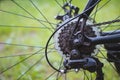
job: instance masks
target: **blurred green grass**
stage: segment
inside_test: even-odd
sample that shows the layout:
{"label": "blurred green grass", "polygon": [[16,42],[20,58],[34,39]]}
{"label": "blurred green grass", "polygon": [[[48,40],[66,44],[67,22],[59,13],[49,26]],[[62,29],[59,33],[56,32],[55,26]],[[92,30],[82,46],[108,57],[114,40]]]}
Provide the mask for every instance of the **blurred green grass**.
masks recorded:
{"label": "blurred green grass", "polygon": [[[47,29],[37,28],[27,28],[17,27],[18,26],[22,26],[43,27],[45,26],[41,24],[36,20],[27,18],[11,14],[2,12],[0,12],[0,25],[6,25],[14,26],[16,27],[9,27],[5,26],[3,27],[1,26],[0,29],[0,33],[1,39],[0,37],[0,42],[16,44],[22,44],[36,46],[42,46],[44,47],[51,33],[52,32]],[[38,59],[44,55],[44,50],[43,50],[40,55],[34,55],[33,57],[26,61],[21,63],[3,74],[0,75],[0,80],[15,80],[22,74],[30,67],[31,67],[31,64],[34,64]],[[53,0],[36,0],[35,3],[50,22],[56,23],[58,21],[54,20],[54,16],[56,16],[61,9],[61,7]],[[107,5],[101,10],[97,13],[97,17],[96,20],[97,22],[101,22],[115,19],[117,16],[115,15],[120,15],[120,4],[119,6],[120,0],[115,0],[110,2],[111,5]],[[34,68],[25,74],[21,80],[44,80],[45,76],[48,76],[52,71],[52,70],[44,60],[42,62],[34,66]],[[25,54],[30,54],[34,53],[41,48],[28,47],[24,46],[15,46],[0,44],[0,56],[18,55]],[[9,0],[0,0],[0,10],[3,10],[15,13],[24,15],[30,17],[32,17],[22,9],[17,6],[12,2]],[[14,57],[0,58],[0,71],[1,71],[21,60],[22,60],[28,56],[30,55],[24,55],[26,56]],[[25,1],[19,0],[14,0],[16,1],[21,5],[36,18],[40,19],[41,20],[45,20],[39,13],[32,5],[28,0],[23,0]],[[104,75],[107,76],[105,80],[118,80],[118,77],[115,72],[111,67],[108,67],[109,64],[104,61],[104,60],[102,61],[106,63],[104,70],[107,74]],[[73,2],[73,4],[81,7],[80,12],[82,12],[83,8],[85,5],[86,4],[82,4],[88,0],[81,0],[81,2],[79,3],[75,0]],[[79,74],[73,73],[76,75],[71,74],[67,75],[70,76],[71,80],[78,80],[82,74],[83,73],[77,73]],[[44,23],[47,27],[51,28],[51,27],[48,23]],[[106,2],[108,0],[103,0],[100,4],[100,5]],[[54,80],[55,78],[56,77],[52,77],[48,80]],[[112,77],[113,75],[113,73],[115,73],[114,77]],[[62,5],[62,0],[60,2]]]}

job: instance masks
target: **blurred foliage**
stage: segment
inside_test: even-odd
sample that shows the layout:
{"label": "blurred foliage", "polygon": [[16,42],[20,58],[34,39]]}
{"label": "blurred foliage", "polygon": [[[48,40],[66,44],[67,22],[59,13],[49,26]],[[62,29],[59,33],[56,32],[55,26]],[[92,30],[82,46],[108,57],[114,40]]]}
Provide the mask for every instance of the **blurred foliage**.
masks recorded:
{"label": "blurred foliage", "polygon": [[[34,53],[40,49],[42,49],[39,47],[44,47],[48,39],[52,32],[46,28],[45,27],[51,28],[50,24],[45,22],[42,22],[42,25],[38,20],[38,19],[46,21],[45,20],[43,16],[42,17],[38,10],[36,10],[34,6],[28,1],[30,0],[14,0],[20,5],[25,8],[23,9],[22,9],[15,4],[10,0],[0,0],[0,10],[2,10],[10,12],[11,13],[8,13],[0,11],[0,43],[10,43],[8,44],[0,44],[0,72],[5,69],[12,65],[13,65],[29,56],[29,55]],[[0,74],[0,80],[15,80],[21,75],[29,68],[38,60],[44,55],[44,50],[43,50],[37,54],[33,56],[27,60],[17,65],[11,69],[7,71],[3,74]],[[54,18],[59,12],[59,14],[63,14],[63,11],[61,11],[61,7],[54,1],[56,0],[32,0],[37,6],[49,21],[56,24],[58,21],[57,22]],[[119,15],[120,17],[120,4],[119,6],[120,0],[111,0],[111,2],[98,11],[96,17],[96,22],[102,22],[110,20],[114,20]],[[44,58],[44,60],[43,60],[37,64],[20,79],[22,80],[44,80],[44,78],[53,72],[51,68],[49,67]],[[105,76],[107,76],[108,77],[104,80],[118,80],[118,77],[113,69],[108,67],[110,65],[104,60],[100,60],[106,63],[105,65],[104,72],[106,72]],[[80,7],[80,13],[84,9],[85,3],[88,0],[73,0],[73,4]],[[82,75],[84,74],[82,73],[77,73],[79,74],[74,73],[73,74],[69,74],[70,80],[79,80],[81,74]],[[104,3],[108,1],[109,0],[101,0],[101,2],[98,6],[99,9]],[[17,14],[23,15],[29,17],[31,18],[28,18],[16,15]],[[23,55],[25,56],[10,57],[8,57],[14,55]],[[64,4],[62,0],[59,0],[60,5]],[[55,78],[55,76],[54,76],[49,79],[50,80],[54,80]],[[16,46],[14,45],[8,45],[10,44],[20,44]],[[52,58],[53,60],[57,59],[57,56],[55,59],[54,55]],[[27,46],[20,46],[22,45],[29,45]],[[36,46],[34,47],[27,47],[29,46]],[[112,77],[113,75],[113,73],[115,73],[114,77]],[[9,26],[15,26],[13,27],[7,27]],[[30,28],[25,28],[27,27],[32,27]],[[1,25],[5,25],[6,26],[1,26]],[[36,28],[36,27],[40,27],[41,28]],[[25,54],[30,54],[28,55],[24,55]],[[6,58],[1,58],[1,57],[5,57]],[[95,11],[94,9],[93,14]],[[56,27],[55,25],[52,26]],[[27,12],[25,11],[26,9],[27,11]]]}

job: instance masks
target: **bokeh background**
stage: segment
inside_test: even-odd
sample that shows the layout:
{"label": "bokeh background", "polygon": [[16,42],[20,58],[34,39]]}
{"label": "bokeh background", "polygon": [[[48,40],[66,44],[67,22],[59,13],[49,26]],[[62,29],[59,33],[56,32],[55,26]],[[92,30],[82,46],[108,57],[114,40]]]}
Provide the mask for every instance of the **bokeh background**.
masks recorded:
{"label": "bokeh background", "polygon": [[[52,33],[54,29],[52,27],[56,28],[56,24],[60,21],[57,21],[53,18],[58,14],[62,14],[64,13],[61,8],[61,5],[67,0],[32,0],[39,10],[37,10],[29,0],[13,0],[15,1],[7,0],[0,0],[0,80],[14,80],[18,79],[23,80],[44,80],[51,75],[54,71],[47,63],[44,56],[44,48],[47,41],[49,37]],[[120,0],[101,0],[101,2],[93,12],[94,13],[99,7],[99,9],[96,15],[95,20],[97,22],[102,22],[106,21],[113,20],[120,16]],[[106,80],[118,80],[120,79],[115,71],[105,59],[100,60],[105,63],[106,63],[104,67],[105,76],[108,76],[104,79]],[[87,0],[73,0],[72,4],[76,5],[76,6],[80,7],[80,11],[79,14],[83,10],[85,5],[86,5]],[[76,74],[75,72],[74,72],[69,75],[66,77],[71,78],[67,80],[80,80],[84,79],[80,75],[84,74],[80,72]],[[56,75],[57,73],[51,77],[47,79],[49,80],[56,80]],[[52,60],[54,61],[59,57],[54,56],[50,56]],[[106,3],[106,5],[102,7],[103,4]],[[105,55],[106,51],[102,51]],[[114,29],[114,27],[110,28],[107,29]],[[116,27],[120,28],[120,25]],[[56,63],[53,64],[57,65]],[[32,55],[31,56],[31,57],[28,56]],[[62,80],[62,78],[59,79]],[[49,21],[50,23],[47,22]],[[49,51],[51,50],[50,48]]]}

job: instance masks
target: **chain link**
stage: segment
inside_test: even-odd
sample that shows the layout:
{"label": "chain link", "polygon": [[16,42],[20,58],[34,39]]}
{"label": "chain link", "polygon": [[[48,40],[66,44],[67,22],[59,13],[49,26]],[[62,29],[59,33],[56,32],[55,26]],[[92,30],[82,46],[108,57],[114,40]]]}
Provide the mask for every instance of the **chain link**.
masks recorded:
{"label": "chain link", "polygon": [[107,21],[107,22],[98,23],[90,25],[86,25],[89,26],[99,26],[109,24],[113,23],[120,22],[120,19],[116,19],[118,20]]}

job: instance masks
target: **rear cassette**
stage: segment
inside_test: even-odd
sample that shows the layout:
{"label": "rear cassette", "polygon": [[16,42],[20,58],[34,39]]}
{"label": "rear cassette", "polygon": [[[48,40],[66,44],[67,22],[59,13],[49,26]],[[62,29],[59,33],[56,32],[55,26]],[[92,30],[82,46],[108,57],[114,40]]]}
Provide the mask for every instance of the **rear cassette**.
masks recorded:
{"label": "rear cassette", "polygon": [[[71,40],[71,36],[74,29],[76,25],[77,21],[77,19],[76,19],[72,21],[71,22],[64,26],[55,33],[54,38],[56,45],[55,43],[55,47],[59,53],[66,56],[67,57],[68,55],[69,57],[71,52],[74,48],[74,44],[73,46],[71,42],[70,40]],[[95,45],[91,45],[89,46],[79,46],[77,47],[80,53],[87,55],[92,55],[92,53],[95,54],[97,53],[97,50]],[[96,37],[100,35],[100,33],[98,33],[99,29],[95,27],[91,27],[87,26],[86,28],[85,26],[85,35],[87,35],[89,37]],[[88,20],[86,24],[88,25],[89,24],[93,24],[92,21]],[[81,24],[81,20],[79,23],[79,27]],[[73,36],[72,36],[73,39],[75,37]],[[79,30],[78,28],[77,31]]]}

